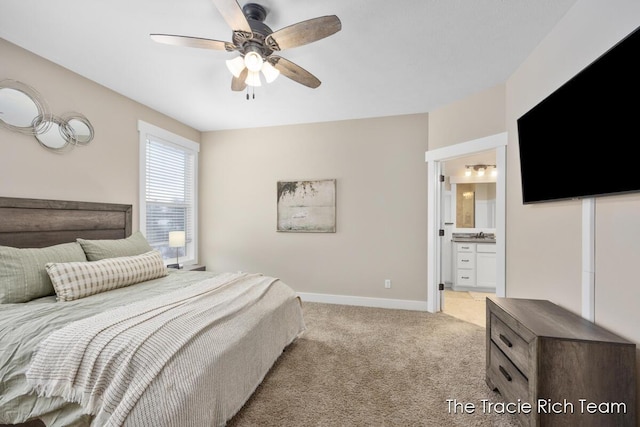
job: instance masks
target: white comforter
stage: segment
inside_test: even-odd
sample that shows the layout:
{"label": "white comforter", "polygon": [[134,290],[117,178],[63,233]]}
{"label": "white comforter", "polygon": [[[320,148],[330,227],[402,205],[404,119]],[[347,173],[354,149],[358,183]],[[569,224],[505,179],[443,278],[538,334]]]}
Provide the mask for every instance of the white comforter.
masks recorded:
{"label": "white comforter", "polygon": [[172,426],[224,425],[240,408],[262,380],[283,349],[305,329],[301,309],[292,289],[276,279],[259,275],[237,274],[224,274],[170,293],[110,310],[92,317],[74,322],[48,336],[39,346],[26,375],[29,383],[41,396],[52,397],[58,396],[81,405],[83,412],[94,416],[93,425]]}

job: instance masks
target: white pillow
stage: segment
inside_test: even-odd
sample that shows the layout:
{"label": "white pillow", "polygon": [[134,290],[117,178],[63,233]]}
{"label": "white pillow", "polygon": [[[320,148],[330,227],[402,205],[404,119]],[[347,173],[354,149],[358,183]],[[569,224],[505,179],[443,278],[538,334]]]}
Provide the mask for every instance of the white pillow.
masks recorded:
{"label": "white pillow", "polygon": [[168,274],[160,252],[154,250],[140,255],[104,259],[99,261],[83,262],[47,263],[45,267],[53,285],[58,301],[69,301],[127,286],[137,283],[165,276]]}

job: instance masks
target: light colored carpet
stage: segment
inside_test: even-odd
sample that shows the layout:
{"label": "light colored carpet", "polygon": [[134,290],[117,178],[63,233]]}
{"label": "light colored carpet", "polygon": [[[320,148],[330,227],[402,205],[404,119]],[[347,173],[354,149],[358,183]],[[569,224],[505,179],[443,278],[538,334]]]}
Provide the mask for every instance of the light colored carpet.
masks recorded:
{"label": "light colored carpet", "polygon": [[[481,399],[499,401],[500,397],[485,385],[485,329],[442,313],[432,314],[421,312],[311,303],[303,303],[307,331],[286,350],[247,403],[229,423],[231,427],[261,426],[517,426],[514,416],[483,413]],[[477,408],[474,414],[449,413],[447,398],[464,403],[473,403]]]}

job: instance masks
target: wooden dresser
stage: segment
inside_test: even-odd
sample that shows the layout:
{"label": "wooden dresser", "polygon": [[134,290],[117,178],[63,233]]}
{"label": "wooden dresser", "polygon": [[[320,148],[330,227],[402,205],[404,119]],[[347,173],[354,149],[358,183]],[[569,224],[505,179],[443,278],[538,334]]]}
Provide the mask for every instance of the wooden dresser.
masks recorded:
{"label": "wooden dresser", "polygon": [[[506,403],[511,403],[510,410],[517,413],[522,426],[636,426],[636,345],[546,300],[535,300],[491,297],[487,299],[486,314],[486,382],[491,389],[498,390]],[[521,403],[528,403],[531,407],[530,412],[526,406]]]}

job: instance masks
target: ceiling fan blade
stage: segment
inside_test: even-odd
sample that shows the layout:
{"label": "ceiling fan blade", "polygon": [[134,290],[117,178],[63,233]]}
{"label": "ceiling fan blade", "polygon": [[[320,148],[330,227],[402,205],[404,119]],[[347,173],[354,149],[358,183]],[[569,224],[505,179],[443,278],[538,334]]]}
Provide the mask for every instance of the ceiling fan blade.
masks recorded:
{"label": "ceiling fan blade", "polygon": [[241,8],[236,0],[212,0],[214,4],[233,31],[241,31],[251,33],[252,30]]}
{"label": "ceiling fan blade", "polygon": [[237,48],[232,43],[223,41],[179,35],[157,34],[150,34],[151,39],[157,42],[184,47],[190,47],[207,49],[233,51]]}
{"label": "ceiling fan blade", "polygon": [[267,60],[283,75],[301,84],[311,88],[317,88],[321,84],[320,80],[301,67],[294,63],[281,57],[272,55]]}
{"label": "ceiling fan blade", "polygon": [[238,77],[233,76],[231,87],[233,92],[234,91],[243,91],[246,87],[247,86],[245,82],[246,78],[248,74],[248,70],[249,69],[245,68]]}
{"label": "ceiling fan blade", "polygon": [[307,44],[329,36],[341,30],[341,22],[338,17],[333,15],[316,18],[300,22],[276,31],[266,37],[265,42],[272,50],[283,50]]}

